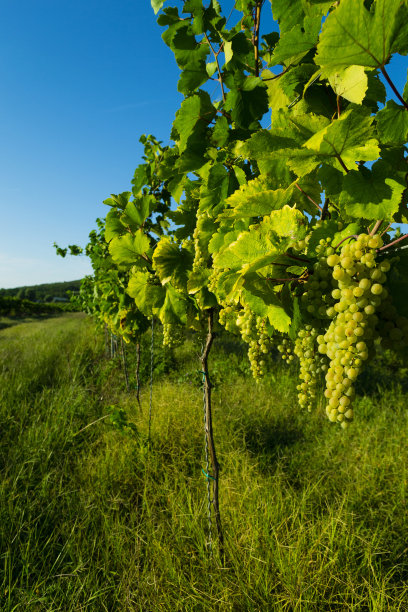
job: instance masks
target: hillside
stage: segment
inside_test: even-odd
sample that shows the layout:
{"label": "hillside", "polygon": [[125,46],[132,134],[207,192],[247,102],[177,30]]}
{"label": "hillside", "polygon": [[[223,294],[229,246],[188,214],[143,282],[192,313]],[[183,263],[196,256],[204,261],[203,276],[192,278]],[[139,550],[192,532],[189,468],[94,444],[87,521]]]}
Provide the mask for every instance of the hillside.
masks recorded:
{"label": "hillside", "polygon": [[65,282],[49,283],[29,286],[25,286],[7,289],[0,289],[0,297],[2,296],[17,297],[21,299],[28,299],[32,301],[43,302],[51,302],[55,298],[64,298],[69,299],[68,291],[78,292],[81,280],[74,280]]}

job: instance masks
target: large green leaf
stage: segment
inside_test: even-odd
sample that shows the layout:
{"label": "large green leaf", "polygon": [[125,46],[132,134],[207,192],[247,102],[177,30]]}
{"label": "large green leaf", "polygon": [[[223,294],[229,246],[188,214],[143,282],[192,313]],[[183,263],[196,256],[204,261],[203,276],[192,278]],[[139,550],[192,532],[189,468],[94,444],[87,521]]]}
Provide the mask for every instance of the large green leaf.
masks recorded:
{"label": "large green leaf", "polygon": [[147,272],[138,271],[134,270],[131,275],[127,289],[127,293],[135,300],[136,307],[146,316],[150,316],[163,306],[166,294],[165,288],[158,283],[154,284],[151,281],[151,275]]}
{"label": "large green leaf", "polygon": [[168,237],[163,237],[156,246],[153,257],[153,265],[163,285],[172,282],[177,289],[185,290],[187,285],[187,275],[193,261],[193,257],[190,251],[180,247]]}
{"label": "large green leaf", "polygon": [[257,217],[267,215],[273,210],[280,208],[290,200],[291,193],[284,189],[279,189],[275,190],[270,188],[270,182],[268,177],[261,176],[242,186],[231,195],[225,202],[233,211],[227,209],[228,217],[240,218],[245,217]]}
{"label": "large green leaf", "polygon": [[380,151],[373,126],[373,117],[369,115],[369,110],[362,107],[351,107],[336,120],[326,127],[315,134],[303,145],[309,150],[311,155],[317,155],[327,162],[341,159],[348,169],[352,168],[355,162],[361,160],[375,160],[380,156]]}
{"label": "large green leaf", "polygon": [[402,145],[407,143],[408,137],[408,113],[405,107],[396,104],[393,100],[389,100],[384,108],[376,114],[377,126],[377,130],[382,144]]}
{"label": "large green leaf", "polygon": [[321,16],[311,18],[307,17],[303,20],[303,24],[299,24],[295,26],[289,31],[281,35],[280,39],[274,50],[272,57],[272,65],[276,65],[280,64],[287,65],[300,61],[310,50],[314,48],[317,42],[319,33],[321,26]]}
{"label": "large green leaf", "polygon": [[[215,109],[212,104],[210,97],[207,92],[199,91],[183,101],[179,110],[177,111],[175,120],[173,125],[179,136],[178,143],[180,155],[186,149],[189,138],[199,122],[203,128],[211,122],[215,115]],[[202,129],[200,129],[200,135],[202,135]]]}
{"label": "large green leaf", "polygon": [[111,240],[108,248],[114,262],[120,264],[129,264],[140,263],[141,258],[146,254],[150,247],[150,239],[144,234],[142,230],[138,230],[134,235],[128,234],[121,236],[117,236]]}
{"label": "large green leaf", "polygon": [[286,205],[279,210],[274,210],[269,216],[265,218],[262,224],[262,230],[268,233],[273,232],[280,238],[288,238],[294,242],[302,239],[306,236],[307,230],[307,219],[304,214],[295,208]]}
{"label": "large green leaf", "polygon": [[211,274],[212,270],[208,268],[198,268],[190,273],[188,278],[187,289],[189,294],[195,294],[208,284],[208,279]]}
{"label": "large green leaf", "polygon": [[137,231],[143,224],[149,215],[156,201],[154,196],[145,195],[147,196],[138,197],[133,201],[128,203],[121,218],[123,224],[128,226],[133,231]]}
{"label": "large green leaf", "polygon": [[187,312],[187,303],[185,297],[174,289],[170,283],[165,288],[165,297],[163,305],[158,309],[158,316],[163,324],[169,324],[173,323],[178,324],[186,322]]}
{"label": "large green leaf", "polygon": [[340,198],[340,205],[345,212],[352,217],[373,220],[381,219],[391,221],[398,210],[404,188],[404,185],[387,176],[382,165],[374,164],[371,171],[363,167],[358,170],[352,170],[344,177],[343,186],[343,191]]}
{"label": "large green leaf", "polygon": [[210,167],[206,179],[203,183],[200,190],[200,211],[204,211],[212,216],[216,216],[225,206],[224,202],[228,194],[230,177],[228,172],[224,165],[220,163],[216,163]]}
{"label": "large green leaf", "polygon": [[108,243],[115,237],[124,233],[125,229],[123,225],[120,220],[121,215],[117,210],[113,209],[114,210],[110,210],[106,216],[105,225],[105,239]]}
{"label": "large green leaf", "polygon": [[385,66],[393,52],[405,53],[408,51],[408,6],[406,0],[376,0],[372,5],[371,10],[367,9],[365,0],[341,0],[339,6],[329,15],[324,24],[319,43],[316,63],[324,67],[336,67],[357,65],[375,68]]}
{"label": "large green leaf", "polygon": [[235,81],[226,84],[231,88],[226,97],[225,109],[230,112],[231,117],[238,128],[248,128],[256,122],[260,121],[263,116],[268,110],[268,95],[266,87],[260,78],[250,76],[243,78],[239,74]]}
{"label": "large green leaf", "polygon": [[368,86],[368,78],[363,66],[359,66],[353,65],[342,68],[338,68],[329,72],[327,75],[330,84],[336,94],[356,104],[361,104],[365,97]]}

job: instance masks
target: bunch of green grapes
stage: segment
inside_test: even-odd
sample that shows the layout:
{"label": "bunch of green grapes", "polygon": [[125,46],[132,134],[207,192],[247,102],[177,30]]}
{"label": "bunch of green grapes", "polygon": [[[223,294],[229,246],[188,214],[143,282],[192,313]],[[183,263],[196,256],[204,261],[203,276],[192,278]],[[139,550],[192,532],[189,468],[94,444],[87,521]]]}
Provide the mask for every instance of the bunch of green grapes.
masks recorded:
{"label": "bunch of green grapes", "polygon": [[281,340],[280,344],[277,345],[277,349],[281,355],[282,359],[288,363],[289,363],[293,362],[295,358],[293,352],[292,344],[290,340],[285,338]]}
{"label": "bunch of green grapes", "polygon": [[217,291],[217,285],[220,277],[223,271],[219,268],[213,267],[208,282],[208,290],[213,292],[214,293],[218,292]]}
{"label": "bunch of green grapes", "polygon": [[196,226],[193,233],[194,251],[193,272],[200,268],[204,267],[206,262],[205,259],[204,254],[201,249],[200,242],[201,226],[201,222],[203,219],[203,215],[198,209],[197,214],[197,219]]}
{"label": "bunch of green grapes", "polygon": [[314,265],[313,270],[306,281],[303,285],[303,292],[301,296],[301,302],[311,317],[319,319],[328,319],[327,310],[333,306],[334,302],[331,293],[332,284],[331,269],[327,262],[327,257],[335,252],[333,248],[330,244],[332,238],[321,239],[316,248],[318,259]]}
{"label": "bunch of green grapes", "polygon": [[181,325],[175,324],[163,324],[163,346],[170,348],[174,348],[181,345],[183,342],[183,329]]}
{"label": "bunch of green grapes", "polygon": [[317,337],[320,353],[327,356],[330,361],[326,377],[325,395],[327,399],[326,411],[330,420],[340,422],[344,428],[353,417],[352,403],[355,393],[354,384],[363,366],[373,348],[373,342],[376,336],[376,326],[379,320],[376,314],[384,299],[389,296],[384,284],[391,264],[386,260],[377,263],[377,249],[382,246],[382,238],[378,235],[361,234],[352,242],[344,245],[338,254],[334,252],[327,257],[327,263],[332,269],[332,276],[338,286],[331,292],[335,302],[327,311],[328,316],[332,319],[326,333]]}
{"label": "bunch of green grapes", "polygon": [[323,372],[327,371],[327,366],[326,359],[317,351],[317,338],[319,334],[318,328],[311,325],[306,325],[305,328],[300,330],[296,339],[294,351],[300,362],[300,370],[299,377],[301,381],[297,387],[298,393],[298,401],[300,406],[307,409],[310,413],[313,403],[315,402],[318,390],[318,386]]}
{"label": "bunch of green grapes", "polygon": [[270,338],[267,331],[266,320],[252,312],[246,304],[237,316],[236,323],[240,331],[242,339],[249,345],[248,352],[248,357],[250,362],[252,374],[256,381],[259,381],[265,373],[265,364],[266,366],[265,356],[269,353],[271,346]]}
{"label": "bunch of green grapes", "polygon": [[237,325],[236,323],[238,314],[238,310],[232,306],[228,305],[230,306],[226,306],[219,311],[219,323],[228,331],[232,333],[237,332]]}

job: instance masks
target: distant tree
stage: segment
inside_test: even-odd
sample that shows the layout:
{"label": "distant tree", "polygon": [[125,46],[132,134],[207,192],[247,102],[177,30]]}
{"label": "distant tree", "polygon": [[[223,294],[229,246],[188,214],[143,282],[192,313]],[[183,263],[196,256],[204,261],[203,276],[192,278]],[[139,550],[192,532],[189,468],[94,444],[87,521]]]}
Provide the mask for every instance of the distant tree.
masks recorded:
{"label": "distant tree", "polygon": [[36,292],[34,289],[27,287],[24,292],[24,297],[29,300],[34,301],[36,298]]}

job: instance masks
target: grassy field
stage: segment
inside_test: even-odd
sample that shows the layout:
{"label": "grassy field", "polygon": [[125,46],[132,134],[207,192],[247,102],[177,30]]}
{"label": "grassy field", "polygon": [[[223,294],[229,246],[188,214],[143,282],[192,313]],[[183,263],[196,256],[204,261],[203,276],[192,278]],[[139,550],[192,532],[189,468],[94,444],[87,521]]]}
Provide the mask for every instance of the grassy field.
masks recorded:
{"label": "grassy field", "polygon": [[[153,403],[151,448],[146,445],[149,400],[148,375],[148,338],[143,349],[141,409],[136,404],[134,390],[126,394],[119,357],[108,361],[104,356],[103,338],[82,315],[74,314],[6,327],[0,331],[0,590],[1,611],[244,611],[408,611],[407,396],[401,387],[390,384],[398,379],[396,371],[382,376],[383,389],[372,383],[357,397],[355,422],[346,432],[331,424],[322,413],[304,414],[296,407],[294,374],[278,364],[266,381],[258,385],[251,380],[239,345],[217,342],[210,363],[214,376],[214,429],[221,468],[220,499],[227,553],[225,566],[219,563],[215,536],[213,560],[208,556],[206,498],[206,482],[201,470],[204,465],[202,402],[196,352],[191,340],[176,351],[176,359],[157,349]],[[135,427],[124,427],[126,417]]]}

